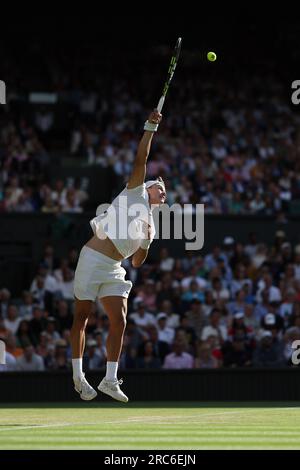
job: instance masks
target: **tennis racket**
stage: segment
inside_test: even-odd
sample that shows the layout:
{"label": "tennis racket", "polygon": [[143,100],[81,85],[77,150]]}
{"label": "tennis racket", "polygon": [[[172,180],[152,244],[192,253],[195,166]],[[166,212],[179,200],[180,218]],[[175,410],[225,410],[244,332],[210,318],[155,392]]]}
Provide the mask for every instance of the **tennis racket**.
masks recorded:
{"label": "tennis racket", "polygon": [[178,37],[175,48],[169,66],[167,78],[165,82],[161,98],[160,99],[157,106],[158,111],[161,112],[162,109],[164,104],[165,98],[167,94],[169,86],[173,76],[179,58],[181,47],[182,38]]}

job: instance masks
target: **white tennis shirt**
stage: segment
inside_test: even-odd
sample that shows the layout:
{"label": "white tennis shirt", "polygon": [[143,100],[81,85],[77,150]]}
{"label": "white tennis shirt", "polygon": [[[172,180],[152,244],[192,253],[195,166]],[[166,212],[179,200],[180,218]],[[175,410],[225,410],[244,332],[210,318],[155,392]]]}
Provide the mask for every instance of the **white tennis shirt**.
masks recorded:
{"label": "white tennis shirt", "polygon": [[114,199],[109,207],[103,212],[100,205],[97,209],[96,217],[91,220],[90,224],[94,233],[98,238],[102,239],[109,237],[114,244],[117,250],[126,258],[134,254],[139,248],[143,239],[145,238],[145,232],[146,224],[151,225],[151,242],[155,235],[155,229],[152,212],[149,202],[149,198],[145,183],[132,189],[128,189],[126,184],[125,189]]}

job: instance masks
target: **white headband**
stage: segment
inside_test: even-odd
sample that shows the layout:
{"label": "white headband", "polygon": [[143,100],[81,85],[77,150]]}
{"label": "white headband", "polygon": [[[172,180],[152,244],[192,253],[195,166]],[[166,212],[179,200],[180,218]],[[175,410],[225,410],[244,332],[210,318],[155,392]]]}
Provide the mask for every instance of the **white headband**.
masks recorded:
{"label": "white headband", "polygon": [[145,185],[147,189],[156,184],[160,185],[160,187],[161,185],[163,189],[165,192],[165,186],[163,181],[158,179],[156,180],[150,180],[145,183]]}

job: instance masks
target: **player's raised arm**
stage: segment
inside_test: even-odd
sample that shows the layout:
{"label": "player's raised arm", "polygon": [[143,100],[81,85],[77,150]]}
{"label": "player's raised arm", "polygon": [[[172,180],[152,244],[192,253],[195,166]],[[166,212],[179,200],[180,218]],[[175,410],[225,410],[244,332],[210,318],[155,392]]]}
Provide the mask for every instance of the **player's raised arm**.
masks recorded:
{"label": "player's raised arm", "polygon": [[140,141],[134,163],[132,172],[127,185],[127,189],[132,189],[144,183],[146,172],[146,164],[148,156],[150,151],[152,139],[154,134],[157,130],[162,117],[162,115],[155,109],[149,116],[149,117],[145,124],[144,129],[145,131]]}

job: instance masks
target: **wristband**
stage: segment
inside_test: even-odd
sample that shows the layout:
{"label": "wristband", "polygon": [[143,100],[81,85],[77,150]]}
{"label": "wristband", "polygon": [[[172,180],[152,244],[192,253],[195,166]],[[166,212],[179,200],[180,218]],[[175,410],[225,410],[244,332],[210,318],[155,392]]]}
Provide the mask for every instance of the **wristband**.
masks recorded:
{"label": "wristband", "polygon": [[144,130],[154,132],[156,132],[158,128],[158,124],[154,123],[151,122],[147,120],[144,125]]}

